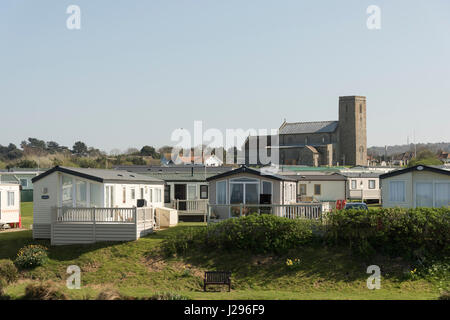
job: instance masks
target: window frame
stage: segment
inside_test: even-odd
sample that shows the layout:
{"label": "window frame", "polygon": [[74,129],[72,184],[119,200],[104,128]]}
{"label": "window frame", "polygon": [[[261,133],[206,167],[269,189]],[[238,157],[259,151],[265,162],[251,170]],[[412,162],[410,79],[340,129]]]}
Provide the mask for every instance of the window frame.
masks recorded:
{"label": "window frame", "polygon": [[15,192],[13,191],[7,191],[7,205],[8,207],[12,207],[15,206]]}
{"label": "window frame", "polygon": [[[201,185],[200,186],[200,199],[205,200],[209,198],[209,186],[205,184]],[[203,197],[202,194],[204,192],[206,192],[206,197]],[[202,190],[202,189],[206,188],[206,191]]]}
{"label": "window frame", "polygon": [[[229,201],[228,196],[229,191],[227,185],[227,180],[219,180],[221,181],[216,181],[216,204],[228,204]],[[219,202],[219,193],[218,191],[220,190],[219,186],[220,184],[224,184],[224,188],[223,189],[225,192],[225,199],[223,203]]]}
{"label": "window frame", "polygon": [[[389,181],[389,192],[388,197],[390,202],[401,203],[406,203],[406,180],[393,180]],[[392,184],[395,183],[402,183],[403,185],[403,200],[393,200],[391,196]]]}
{"label": "window frame", "polygon": [[[321,184],[314,184],[314,195],[317,196],[321,196]],[[317,185],[319,188],[319,193],[316,193],[316,189]]]}

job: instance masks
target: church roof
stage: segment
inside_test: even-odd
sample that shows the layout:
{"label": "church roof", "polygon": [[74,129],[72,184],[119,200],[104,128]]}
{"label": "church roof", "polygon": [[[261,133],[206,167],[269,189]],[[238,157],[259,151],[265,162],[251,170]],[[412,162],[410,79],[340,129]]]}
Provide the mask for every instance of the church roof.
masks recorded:
{"label": "church roof", "polygon": [[300,122],[290,123],[284,122],[281,126],[279,130],[279,134],[293,134],[316,133],[331,133],[335,131],[338,125],[338,121],[318,121],[316,122]]}

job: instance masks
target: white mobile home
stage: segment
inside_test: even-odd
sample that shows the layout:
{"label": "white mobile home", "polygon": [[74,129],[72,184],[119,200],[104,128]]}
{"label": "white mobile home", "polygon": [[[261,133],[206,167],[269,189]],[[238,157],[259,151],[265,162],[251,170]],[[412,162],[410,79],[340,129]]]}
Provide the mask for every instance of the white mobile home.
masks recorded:
{"label": "white mobile home", "polygon": [[124,171],[99,169],[70,168],[57,166],[34,178],[33,238],[50,238],[54,244],[91,242],[99,240],[133,240],[144,234],[153,230],[155,219],[155,209],[163,208],[164,181],[154,178]]}
{"label": "white mobile home", "polygon": [[450,207],[450,171],[434,167],[422,165],[418,165],[409,168],[397,170],[381,175],[380,176],[382,195],[382,207],[404,207],[408,208],[425,207]]}
{"label": "white mobile home", "polygon": [[346,190],[347,179],[339,173],[323,174],[316,173],[312,174],[305,172],[294,175],[284,175],[298,182],[297,189],[297,194],[299,202],[309,202],[313,201],[318,202],[334,202],[337,200],[345,200],[347,195]]}
{"label": "white mobile home", "polygon": [[223,219],[253,211],[252,207],[272,207],[277,206],[274,213],[278,215],[282,214],[281,207],[296,203],[296,196],[297,190],[295,180],[288,177],[282,176],[242,166],[240,168],[207,178],[210,188],[210,198],[209,202],[212,213],[218,219]]}
{"label": "white mobile home", "polygon": [[209,198],[209,184],[206,179],[209,177],[232,170],[232,167],[214,166],[210,167],[195,165],[186,165],[178,166],[175,165],[171,166],[118,166],[116,169],[124,170],[150,176],[159,179],[164,180],[165,184],[164,191],[164,204],[166,207],[176,209],[180,218],[185,220],[204,219],[207,212],[207,205]]}
{"label": "white mobile home", "polygon": [[380,173],[374,172],[350,172],[342,172],[341,174],[347,177],[348,181],[347,186],[347,191],[348,199],[352,200],[356,200],[377,202],[381,202],[381,194],[380,183],[379,179]]}
{"label": "white mobile home", "polygon": [[20,220],[20,185],[17,183],[0,183],[0,227],[6,224],[18,224]]}

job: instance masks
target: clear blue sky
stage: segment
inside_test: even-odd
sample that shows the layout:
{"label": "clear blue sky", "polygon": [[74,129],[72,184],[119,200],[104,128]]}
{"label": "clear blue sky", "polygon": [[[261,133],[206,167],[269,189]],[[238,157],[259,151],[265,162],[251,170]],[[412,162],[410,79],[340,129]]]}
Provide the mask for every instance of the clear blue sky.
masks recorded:
{"label": "clear blue sky", "polygon": [[[278,128],[284,118],[290,121],[338,120],[338,95],[365,95],[367,99],[368,146],[404,144],[409,134],[411,141],[414,127],[417,142],[450,141],[450,1],[356,0],[335,1],[263,0],[211,0],[91,1],[71,0],[35,1],[1,0],[0,5],[0,144],[17,143],[29,137],[53,140],[70,147],[78,140],[105,150],[168,144],[173,130],[180,127],[192,129],[194,120],[203,120],[205,128]],[[67,30],[66,25],[66,9],[71,3],[81,7],[81,30]],[[366,8],[373,4],[381,7],[381,30],[368,30]]]}

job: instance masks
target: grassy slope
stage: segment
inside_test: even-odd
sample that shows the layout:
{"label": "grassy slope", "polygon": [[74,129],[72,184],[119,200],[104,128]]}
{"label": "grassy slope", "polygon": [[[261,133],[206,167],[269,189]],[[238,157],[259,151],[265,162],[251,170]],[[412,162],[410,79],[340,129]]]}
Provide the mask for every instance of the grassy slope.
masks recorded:
{"label": "grassy slope", "polygon": [[[406,266],[400,261],[389,261],[380,257],[373,261],[364,261],[351,256],[347,249],[307,248],[299,248],[287,256],[256,256],[238,253],[199,252],[183,258],[164,259],[158,253],[159,243],[168,235],[188,226],[202,227],[202,224],[182,224],[177,227],[150,235],[137,241],[124,243],[100,243],[89,245],[56,246],[50,248],[50,261],[44,266],[22,273],[22,280],[6,289],[8,293],[16,298],[21,296],[27,283],[31,281],[51,279],[63,286],[67,277],[65,272],[68,265],[77,264],[82,269],[82,290],[66,290],[74,299],[94,298],[98,292],[105,289],[114,288],[127,295],[136,296],[148,296],[155,292],[168,291],[182,293],[194,299],[430,299],[437,298],[439,293],[436,287],[425,280],[402,281],[398,278]],[[203,270],[233,270],[233,292],[202,292],[202,284]],[[32,242],[30,230],[19,232],[0,233],[0,258],[13,258],[20,247]],[[374,291],[366,289],[366,267],[371,264],[379,264],[383,273],[382,288]],[[289,268],[284,264],[287,257],[301,259],[299,267]],[[24,210],[30,210],[32,206],[24,206]],[[48,241],[38,241],[48,246]],[[23,212],[23,216],[27,216],[30,212]]]}

